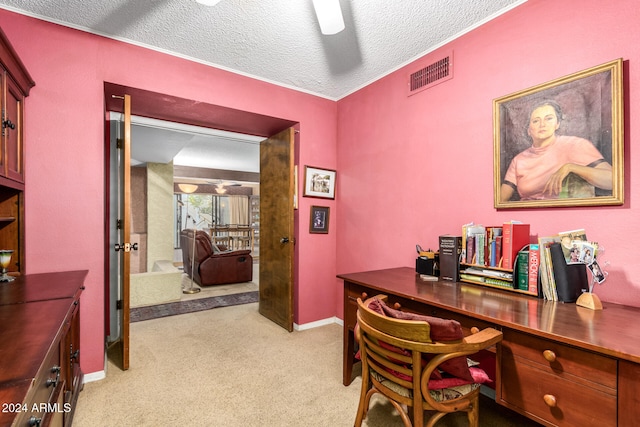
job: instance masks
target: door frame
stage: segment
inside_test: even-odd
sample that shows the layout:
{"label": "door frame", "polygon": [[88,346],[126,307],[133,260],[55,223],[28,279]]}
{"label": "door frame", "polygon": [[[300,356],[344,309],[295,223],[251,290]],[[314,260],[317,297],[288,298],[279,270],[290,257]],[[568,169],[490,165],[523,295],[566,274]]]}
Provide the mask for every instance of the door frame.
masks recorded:
{"label": "door frame", "polygon": [[[274,117],[192,100],[112,83],[104,82],[105,118],[109,112],[124,113],[122,98],[125,93],[131,95],[131,115],[140,116],[239,133],[260,136],[267,138],[291,127],[298,127],[299,123],[292,120]],[[110,232],[109,228],[110,212],[109,192],[110,166],[108,126],[105,130],[106,149],[105,154],[105,180],[107,188],[105,206],[105,326],[104,336],[105,340],[109,333],[110,311],[111,304],[109,290],[111,279],[109,264],[109,244]],[[294,268],[294,274],[291,290],[293,294],[297,281],[297,269]],[[294,236],[298,235],[298,223],[294,221]],[[296,155],[298,150],[294,148]]]}

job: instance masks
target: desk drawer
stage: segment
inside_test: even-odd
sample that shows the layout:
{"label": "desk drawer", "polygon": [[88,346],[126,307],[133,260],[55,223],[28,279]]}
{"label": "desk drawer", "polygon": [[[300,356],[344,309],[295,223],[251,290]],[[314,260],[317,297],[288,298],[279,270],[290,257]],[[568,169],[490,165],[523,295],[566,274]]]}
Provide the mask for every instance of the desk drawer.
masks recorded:
{"label": "desk drawer", "polygon": [[538,421],[560,426],[615,426],[617,417],[617,399],[616,395],[573,382],[552,373],[546,372],[524,363],[511,363],[505,364],[503,360],[502,369],[502,378],[499,388],[498,402]]}
{"label": "desk drawer", "polygon": [[521,363],[531,364],[537,368],[556,375],[567,377],[577,382],[582,382],[592,387],[599,385],[614,392],[617,386],[617,360],[608,357],[572,347],[556,342],[509,330],[503,331],[502,351],[505,356],[518,358]]}
{"label": "desk drawer", "polygon": [[502,404],[537,420],[551,425],[578,426],[596,425],[601,426],[616,425],[617,415],[617,362],[613,359],[558,343],[506,329],[503,341],[499,347],[500,377],[497,393],[497,401]]}

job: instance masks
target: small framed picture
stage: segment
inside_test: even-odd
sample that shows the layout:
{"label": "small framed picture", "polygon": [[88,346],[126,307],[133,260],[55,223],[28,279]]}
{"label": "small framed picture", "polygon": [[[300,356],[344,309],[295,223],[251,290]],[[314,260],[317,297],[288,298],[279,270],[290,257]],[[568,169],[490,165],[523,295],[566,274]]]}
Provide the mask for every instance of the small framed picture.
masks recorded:
{"label": "small framed picture", "polygon": [[311,206],[310,215],[310,225],[309,232],[319,234],[328,234],[329,224],[329,207],[315,206]]}
{"label": "small framed picture", "polygon": [[335,199],[336,172],[335,170],[323,169],[310,166],[305,166],[305,171],[304,196],[307,197],[314,197],[330,199]]}

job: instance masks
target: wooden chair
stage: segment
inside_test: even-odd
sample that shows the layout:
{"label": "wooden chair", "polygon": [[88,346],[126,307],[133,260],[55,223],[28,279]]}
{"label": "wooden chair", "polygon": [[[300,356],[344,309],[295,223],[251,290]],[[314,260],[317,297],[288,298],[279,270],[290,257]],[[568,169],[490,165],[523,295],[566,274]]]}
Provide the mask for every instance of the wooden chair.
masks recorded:
{"label": "wooden chair", "polygon": [[[355,426],[360,427],[367,414],[372,394],[379,393],[384,395],[396,409],[407,427],[424,425],[425,411],[437,411],[428,420],[426,425],[430,427],[446,414],[459,411],[467,412],[469,426],[478,427],[480,384],[474,383],[466,385],[464,391],[457,387],[455,398],[445,390],[435,392],[428,387],[433,372],[444,362],[462,356],[466,364],[466,356],[488,348],[501,341],[503,333],[490,327],[480,331],[474,327],[473,334],[455,342],[435,342],[431,340],[431,326],[426,321],[404,320],[386,316],[369,309],[371,301],[375,298],[385,301],[387,296],[379,296],[363,301],[358,297],[357,325],[355,333],[360,345],[360,356],[362,363],[362,386]],[[402,405],[406,405],[406,411]]]}

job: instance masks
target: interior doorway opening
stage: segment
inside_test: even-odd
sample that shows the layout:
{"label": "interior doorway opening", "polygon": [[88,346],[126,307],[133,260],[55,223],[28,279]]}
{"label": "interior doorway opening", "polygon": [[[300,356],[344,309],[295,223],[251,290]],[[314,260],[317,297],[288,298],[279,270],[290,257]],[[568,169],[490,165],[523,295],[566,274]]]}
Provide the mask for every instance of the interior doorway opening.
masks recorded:
{"label": "interior doorway opening", "polygon": [[[129,274],[118,275],[118,270],[112,268],[113,258],[124,259],[124,270],[129,271],[130,253],[114,253],[114,247],[131,247],[136,245],[129,242],[117,242],[119,232],[114,232],[115,224],[126,218],[125,224],[129,222],[130,213],[128,206],[125,212],[118,213],[119,200],[114,201],[113,190],[120,175],[113,169],[112,151],[116,143],[109,139],[118,133],[110,129],[109,112],[124,113],[124,150],[128,158],[131,115],[147,117],[211,129],[219,129],[266,139],[268,146],[284,137],[290,142],[290,152],[293,157],[294,130],[298,122],[205,103],[105,82],[106,144],[106,200],[105,219],[109,225],[105,230],[105,250],[109,255],[105,257],[105,315],[105,343],[110,339],[118,339],[125,344],[123,354],[128,361],[128,315],[123,321],[121,313],[129,312],[128,297],[130,291]],[[286,309],[287,329],[292,329],[293,274],[293,257],[291,252],[285,263],[282,259],[264,262],[261,248],[260,278],[263,283],[263,266],[272,265],[270,271],[264,275],[264,283],[279,287],[278,292],[265,292],[263,299],[262,282],[260,286],[260,313],[273,320],[262,307]],[[293,202],[285,206],[287,212],[270,210],[270,215],[261,218],[261,225],[273,233],[278,233],[278,240],[273,236],[268,240],[293,242],[295,226],[291,220],[290,231],[284,232],[266,224],[283,215],[293,219]],[[266,179],[262,196],[288,194],[288,200],[293,201],[293,162],[288,167],[288,180]],[[202,178],[202,167],[193,167],[189,177],[196,179]],[[264,154],[269,158],[277,154],[264,153],[260,143],[261,166],[264,160]],[[292,273],[274,272],[273,267],[288,269]],[[112,321],[120,321],[123,327],[114,329]],[[236,176],[221,179],[248,181]],[[129,239],[129,225],[125,225],[124,235]],[[129,182],[127,177],[124,194],[129,192]],[[159,176],[173,176],[167,173],[168,166]],[[113,288],[119,289],[119,294],[112,295]],[[167,259],[173,258],[173,244],[171,244],[171,254]],[[175,171],[184,166],[172,165]],[[117,299],[122,295],[128,296],[121,301]],[[273,280],[286,276],[288,280]],[[171,211],[170,205],[164,212]],[[279,300],[290,301],[284,304]],[[128,364],[121,368],[127,370]],[[173,178],[166,180],[173,183]],[[227,169],[225,173],[233,173]],[[262,235],[261,243],[265,242]]]}

